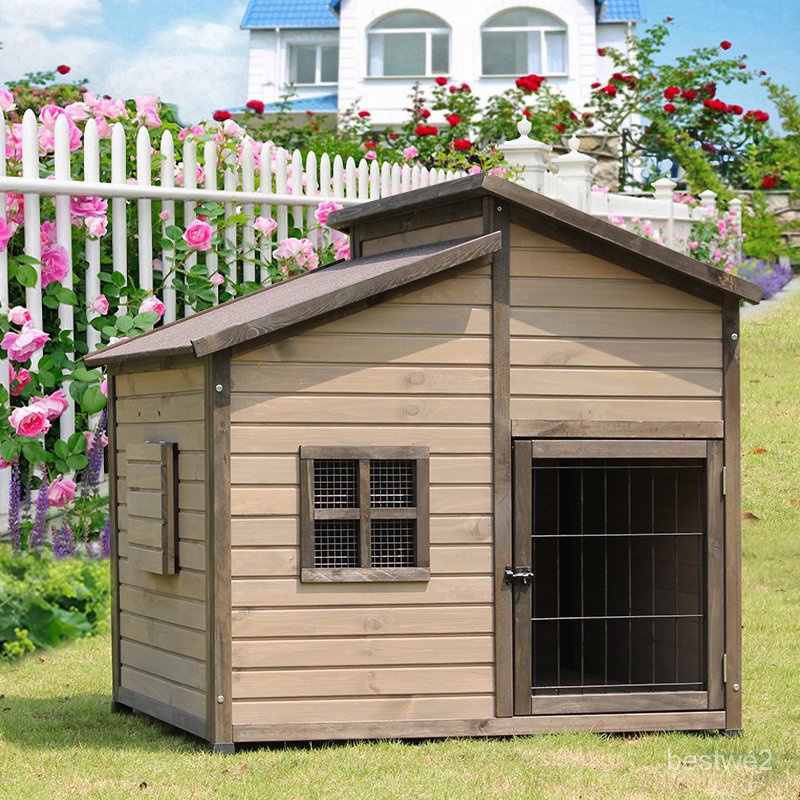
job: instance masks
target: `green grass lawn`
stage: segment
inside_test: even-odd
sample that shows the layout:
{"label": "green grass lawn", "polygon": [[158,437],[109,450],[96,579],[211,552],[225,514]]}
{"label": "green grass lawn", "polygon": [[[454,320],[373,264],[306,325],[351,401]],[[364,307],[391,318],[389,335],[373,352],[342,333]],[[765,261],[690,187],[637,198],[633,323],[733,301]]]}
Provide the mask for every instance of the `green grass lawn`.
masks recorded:
{"label": "green grass lawn", "polygon": [[[800,416],[800,293],[766,316],[744,323],[742,336],[743,368],[744,510],[759,518],[744,523],[744,734],[741,738],[687,734],[650,734],[638,736],[566,735],[490,740],[449,740],[414,744],[387,742],[327,746],[249,749],[229,758],[212,756],[202,743],[143,717],[110,715],[110,644],[107,636],[81,641],[0,668],[0,798],[336,798],[356,799],[477,798],[739,798],[800,799]],[[732,760],[714,769],[673,768],[680,760],[702,755]]]}

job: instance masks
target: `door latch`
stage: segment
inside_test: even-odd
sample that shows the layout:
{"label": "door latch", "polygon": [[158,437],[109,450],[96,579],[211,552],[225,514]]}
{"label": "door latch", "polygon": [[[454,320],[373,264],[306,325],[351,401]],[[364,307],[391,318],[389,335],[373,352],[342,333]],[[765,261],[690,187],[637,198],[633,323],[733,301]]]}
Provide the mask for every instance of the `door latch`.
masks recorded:
{"label": "door latch", "polygon": [[524,585],[528,585],[532,582],[533,576],[533,572],[531,566],[519,566],[516,570],[509,565],[505,567],[504,574],[504,581],[506,585],[510,585],[515,582],[520,582]]}

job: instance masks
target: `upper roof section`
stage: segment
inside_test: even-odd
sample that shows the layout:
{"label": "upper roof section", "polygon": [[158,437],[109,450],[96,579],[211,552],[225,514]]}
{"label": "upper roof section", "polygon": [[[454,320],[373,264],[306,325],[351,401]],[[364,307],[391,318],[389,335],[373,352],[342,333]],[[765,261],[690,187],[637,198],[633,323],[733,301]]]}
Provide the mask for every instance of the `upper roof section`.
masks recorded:
{"label": "upper roof section", "polygon": [[[339,27],[339,19],[336,12],[339,7],[339,0],[249,0],[241,25],[242,29],[277,28],[332,28]],[[596,0],[598,23],[607,23],[627,21],[642,21],[643,17],[639,0]],[[536,7],[535,1],[521,4]],[[415,7],[412,2],[408,7]]]}
{"label": "upper roof section", "polygon": [[339,28],[339,19],[330,0],[249,0],[241,25],[242,29],[265,28]]}
{"label": "upper roof section", "polygon": [[285,329],[452,268],[484,257],[501,249],[501,233],[495,232],[483,236],[415,247],[345,262],[336,262],[328,266],[252,293],[88,355],[83,361],[90,366],[181,355],[202,356]]}
{"label": "upper roof section", "polygon": [[472,198],[490,195],[512,203],[512,220],[531,227],[539,233],[665,283],[670,283],[685,291],[718,296],[722,291],[752,302],[759,302],[762,290],[753,284],[602,220],[499,177],[482,173],[334,212],[328,218],[328,225],[345,231],[381,219],[425,211],[446,204],[455,204]]}

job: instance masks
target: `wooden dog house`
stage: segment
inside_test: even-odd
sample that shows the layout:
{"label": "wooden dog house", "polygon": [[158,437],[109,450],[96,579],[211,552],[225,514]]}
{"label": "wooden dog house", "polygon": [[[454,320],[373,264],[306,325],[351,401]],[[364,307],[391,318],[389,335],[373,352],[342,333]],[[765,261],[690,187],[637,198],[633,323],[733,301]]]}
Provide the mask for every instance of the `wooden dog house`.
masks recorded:
{"label": "wooden dog house", "polygon": [[137,709],[207,739],[222,753],[251,741],[499,735],[568,730],[619,731],[741,728],[739,411],[738,321],[740,300],[758,301],[757,287],[499,178],[477,175],[338,212],[329,221],[350,234],[353,260],[320,269],[92,354],[86,363],[108,365],[113,541],[113,686],[115,709]]}

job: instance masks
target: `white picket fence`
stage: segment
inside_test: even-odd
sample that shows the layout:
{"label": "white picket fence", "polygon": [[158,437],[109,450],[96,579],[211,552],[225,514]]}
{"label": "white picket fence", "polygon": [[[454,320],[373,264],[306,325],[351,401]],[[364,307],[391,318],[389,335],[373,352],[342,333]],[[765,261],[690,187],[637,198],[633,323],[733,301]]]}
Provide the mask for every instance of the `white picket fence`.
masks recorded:
{"label": "white picket fence", "polygon": [[[52,170],[47,166],[39,144],[40,124],[30,109],[22,120],[22,175],[8,176],[6,153],[7,126],[0,111],[0,217],[7,218],[7,194],[24,194],[24,252],[33,259],[41,259],[41,228],[43,198],[53,198],[57,243],[65,249],[72,263],[73,228],[70,213],[71,197],[97,197],[109,200],[108,232],[111,242],[111,270],[125,276],[135,269],[140,288],[154,289],[154,259],[168,264],[174,253],[161,247],[161,235],[154,243],[152,219],[153,202],[162,214],[162,233],[175,222],[176,203],[182,204],[184,226],[194,219],[196,204],[206,202],[225,203],[225,221],[235,214],[273,216],[278,225],[273,237],[263,237],[248,223],[235,222],[222,224],[222,236],[239,254],[227,257],[223,269],[231,280],[267,280],[266,268],[275,244],[288,236],[291,226],[306,232],[315,226],[314,210],[326,199],[347,206],[449,181],[464,175],[459,172],[355,159],[289,152],[268,142],[262,144],[245,141],[236,163],[219,163],[216,142],[204,142],[201,182],[197,178],[197,144],[189,139],[177,145],[168,131],[158,143],[161,157],[160,174],[154,178],[152,166],[153,146],[148,128],[139,128],[135,143],[136,180],[129,180],[126,133],[120,122],[112,126],[110,181],[101,181],[100,139],[94,119],[87,120],[83,133],[81,179],[71,177],[70,129],[63,114],[56,120]],[[570,152],[555,159],[557,174],[547,167],[547,146],[528,138],[529,123],[520,124],[520,138],[501,146],[510,163],[522,167],[521,184],[599,217],[647,218],[663,232],[663,243],[676,248],[695,220],[715,211],[713,193],[707,193],[702,211],[673,202],[671,181],[657,185],[654,199],[592,192],[592,158],[578,152],[575,139]],[[87,306],[101,291],[102,252],[100,239],[85,238],[85,298]],[[190,306],[179,308],[171,274],[166,274],[162,293],[165,323],[194,312]],[[25,303],[37,328],[43,327],[42,290],[39,283],[25,290]],[[0,310],[9,308],[8,253],[0,251]],[[75,431],[75,407],[68,408],[59,420],[60,437],[65,440]],[[60,330],[74,334],[73,306],[60,305],[58,312]],[[189,256],[187,267],[202,257],[210,275],[218,270],[218,255],[213,250]],[[136,265],[129,264],[128,217],[134,214],[137,240]],[[0,515],[7,509],[8,469],[0,472]],[[100,333],[89,326],[85,335],[90,351],[100,342]],[[8,389],[8,363],[0,360],[0,381]],[[183,185],[176,185],[176,166],[182,162]],[[62,283],[71,290],[74,276],[70,272]]]}

